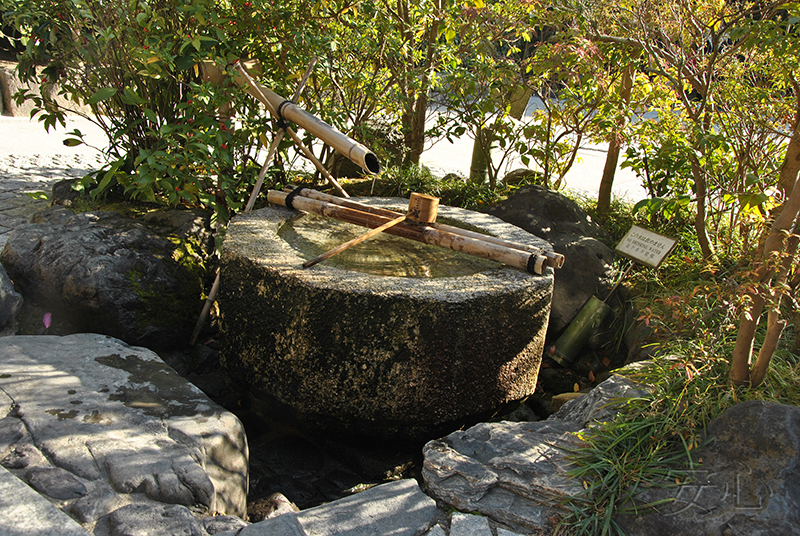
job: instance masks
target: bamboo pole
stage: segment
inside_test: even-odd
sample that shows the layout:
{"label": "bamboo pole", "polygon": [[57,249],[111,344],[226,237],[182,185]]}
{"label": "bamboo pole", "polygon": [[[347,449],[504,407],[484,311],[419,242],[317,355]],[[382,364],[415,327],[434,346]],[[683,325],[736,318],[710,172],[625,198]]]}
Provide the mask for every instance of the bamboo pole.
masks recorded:
{"label": "bamboo pole", "polygon": [[[387,228],[384,232],[425,243],[495,261],[533,273],[541,275],[547,263],[547,256],[511,248],[470,237],[437,229],[427,225],[399,223]],[[376,228],[394,219],[385,215],[367,212],[333,203],[317,200],[297,194],[292,200],[292,206],[299,210],[337,219],[365,227]],[[270,190],[267,197],[269,202],[285,206],[288,193]]]}
{"label": "bamboo pole", "polygon": [[360,236],[344,243],[308,261],[303,264],[303,268],[306,269],[335,255],[376,235],[405,220],[407,216],[401,216],[375,228]]}
{"label": "bamboo pole", "polygon": [[[269,163],[273,158],[287,129],[282,127],[273,140],[264,163],[260,171],[257,182],[245,207],[244,212],[248,212],[252,210],[263,183]],[[190,341],[191,346],[195,345],[207,317],[219,291],[220,281],[220,273],[218,269],[215,279],[192,334]],[[318,60],[314,56],[296,90],[292,100],[296,101],[302,92],[312,71]],[[216,67],[209,63],[203,64],[204,76],[218,80],[222,75]],[[328,173],[326,177],[336,189],[346,197],[350,197]]]}
{"label": "bamboo pole", "polygon": [[[269,148],[267,156],[259,173],[258,178],[244,211],[245,212],[251,211],[263,185],[264,179],[270,163],[272,161],[285,134],[285,129],[281,128],[276,134]],[[293,103],[297,101],[306,85],[315,65],[319,59],[315,56],[307,68],[301,80],[296,89],[292,99]]]}
{"label": "bamboo pole", "polygon": [[[295,123],[326,143],[371,174],[379,174],[381,168],[380,163],[376,155],[366,147],[295,104],[253,80],[241,62],[237,62],[240,72],[234,75],[234,81],[245,88],[249,94],[263,103],[268,109],[275,111],[275,116]],[[221,78],[222,74],[218,68],[210,62],[204,62],[203,67],[205,76],[213,81]]]}
{"label": "bamboo pole", "polygon": [[[256,96],[267,108],[273,116],[281,121],[280,129],[291,137],[294,143],[315,166],[331,185],[336,189],[338,193],[344,197],[350,197],[347,193],[307,146],[301,140],[294,130],[283,122],[283,117],[280,110],[285,103],[291,104],[291,101],[285,101],[276,108],[272,101],[266,97],[263,91],[268,89],[258,84],[249,75],[240,62],[237,62],[236,65],[242,74],[242,78],[249,86],[248,92],[252,95]],[[332,132],[344,135],[328,126]],[[326,124],[317,119],[318,123]],[[237,77],[237,83],[241,83]],[[314,117],[309,114],[305,114],[310,117]]]}
{"label": "bamboo pole", "polygon": [[[562,268],[565,261],[564,255],[550,251],[545,250],[529,244],[521,244],[453,226],[440,223],[430,223],[429,226],[437,230],[491,243],[504,247],[543,256],[546,258],[545,264],[554,268]],[[349,199],[343,199],[312,189],[304,188],[297,196],[303,196],[374,214],[381,215],[391,218],[398,217],[399,213],[386,209],[371,206]]]}

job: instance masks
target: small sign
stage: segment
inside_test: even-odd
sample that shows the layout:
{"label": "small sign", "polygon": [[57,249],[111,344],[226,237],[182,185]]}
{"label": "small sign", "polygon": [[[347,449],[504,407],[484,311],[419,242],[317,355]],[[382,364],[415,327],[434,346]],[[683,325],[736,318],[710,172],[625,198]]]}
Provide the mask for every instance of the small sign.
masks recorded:
{"label": "small sign", "polygon": [[657,268],[676,245],[677,240],[634,225],[616,247],[617,252],[639,263],[653,268]]}

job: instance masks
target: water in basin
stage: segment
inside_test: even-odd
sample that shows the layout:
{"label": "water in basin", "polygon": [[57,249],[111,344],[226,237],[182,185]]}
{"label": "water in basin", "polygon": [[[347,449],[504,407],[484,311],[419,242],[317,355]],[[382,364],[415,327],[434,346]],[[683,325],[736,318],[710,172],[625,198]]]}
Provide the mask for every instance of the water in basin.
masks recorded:
{"label": "water in basin", "polygon": [[[384,233],[380,233],[324,261],[323,265],[365,273],[384,276],[429,278],[442,277],[457,277],[469,275],[500,267],[499,263],[443,248]],[[341,244],[368,232],[368,228],[313,214],[305,214],[288,220],[278,229],[278,236],[299,253],[304,259],[309,260]],[[439,218],[440,222],[454,225],[458,223]]]}

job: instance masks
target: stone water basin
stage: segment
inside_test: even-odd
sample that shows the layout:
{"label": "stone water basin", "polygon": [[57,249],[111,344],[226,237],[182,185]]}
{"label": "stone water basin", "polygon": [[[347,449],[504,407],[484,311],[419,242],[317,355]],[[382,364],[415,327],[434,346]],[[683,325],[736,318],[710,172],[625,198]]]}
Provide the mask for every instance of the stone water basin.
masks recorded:
{"label": "stone water basin", "polygon": [[[553,282],[552,268],[537,276],[501,264],[383,234],[304,271],[302,263],[368,229],[275,206],[240,215],[230,223],[221,251],[221,285],[218,299],[222,332],[221,362],[228,372],[256,400],[268,401],[312,428],[389,438],[421,438],[443,433],[506,402],[522,399],[534,392],[547,328]],[[451,207],[439,206],[439,221],[466,227],[512,241],[551,249],[548,243],[492,216]],[[406,199],[364,198],[362,202],[403,212]]]}

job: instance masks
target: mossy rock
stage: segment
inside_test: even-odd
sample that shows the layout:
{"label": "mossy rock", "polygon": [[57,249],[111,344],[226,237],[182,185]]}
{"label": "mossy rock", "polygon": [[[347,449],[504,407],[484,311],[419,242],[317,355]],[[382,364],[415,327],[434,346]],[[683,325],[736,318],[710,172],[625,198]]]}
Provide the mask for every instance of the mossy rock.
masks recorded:
{"label": "mossy rock", "polygon": [[209,214],[195,211],[165,211],[180,213],[133,219],[114,212],[102,211],[68,215],[64,209],[52,208],[50,216],[44,214],[34,220],[40,222],[21,226],[12,232],[0,259],[26,302],[52,314],[52,325],[71,332],[95,332],[110,335],[131,344],[157,349],[175,348],[187,344],[202,307],[204,287],[208,276]]}

